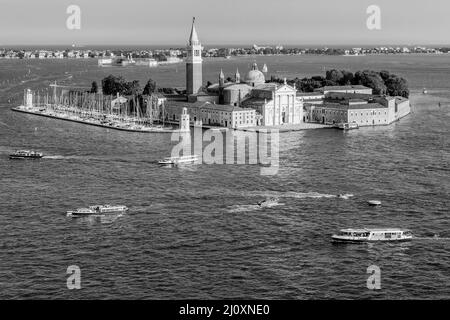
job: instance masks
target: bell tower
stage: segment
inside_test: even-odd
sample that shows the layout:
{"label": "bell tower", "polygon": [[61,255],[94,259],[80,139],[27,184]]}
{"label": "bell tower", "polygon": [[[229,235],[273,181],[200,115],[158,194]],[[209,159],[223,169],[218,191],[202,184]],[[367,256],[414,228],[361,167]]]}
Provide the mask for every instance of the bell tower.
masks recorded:
{"label": "bell tower", "polygon": [[198,38],[197,32],[195,26],[195,18],[194,16],[190,36],[187,47],[186,75],[186,88],[187,96],[198,93],[199,90],[202,86],[202,47],[200,42]]}

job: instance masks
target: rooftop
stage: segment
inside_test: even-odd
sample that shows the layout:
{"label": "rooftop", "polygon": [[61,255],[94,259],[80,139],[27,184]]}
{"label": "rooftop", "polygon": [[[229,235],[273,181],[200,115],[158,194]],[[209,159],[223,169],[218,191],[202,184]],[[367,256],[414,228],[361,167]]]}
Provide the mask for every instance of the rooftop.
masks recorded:
{"label": "rooftop", "polygon": [[327,86],[316,89],[317,91],[321,90],[320,91],[341,90],[366,90],[371,89],[367,87],[362,85],[347,85],[345,86]]}
{"label": "rooftop", "polygon": [[402,232],[409,231],[410,230],[398,228],[363,228],[357,229],[359,228],[354,229],[350,228],[348,229],[343,229],[339,231],[344,232],[385,232],[399,232],[404,231]]}
{"label": "rooftop", "polygon": [[170,106],[173,106],[182,108],[187,107],[185,108],[190,108],[207,109],[214,110],[231,112],[236,111],[252,111],[252,110],[235,106],[230,105],[214,104],[206,101],[199,101],[191,103],[186,101],[171,101],[167,104]]}
{"label": "rooftop", "polygon": [[295,94],[299,97],[306,96],[323,96],[323,93],[319,92],[298,92]]}
{"label": "rooftop", "polygon": [[235,106],[230,105],[212,104],[208,103],[208,104],[200,107],[203,109],[209,109],[214,110],[231,112],[238,111],[254,111],[253,109],[243,108]]}
{"label": "rooftop", "polygon": [[187,101],[168,101],[168,106],[184,107],[189,108],[198,108],[202,107],[207,104],[211,104],[209,102],[201,101],[197,101],[192,103]]}
{"label": "rooftop", "polygon": [[227,86],[226,86],[224,90],[233,90],[248,89],[252,89],[252,87],[245,83],[233,83]]}
{"label": "rooftop", "polygon": [[250,98],[243,101],[242,101],[241,105],[247,107],[251,107],[249,108],[261,106],[265,104],[267,100],[266,99],[256,98]]}
{"label": "rooftop", "polygon": [[386,109],[388,108],[378,103],[357,104],[351,105],[347,104],[335,103],[326,103],[324,104],[316,107],[325,108],[337,108],[347,110],[354,110],[373,109]]}

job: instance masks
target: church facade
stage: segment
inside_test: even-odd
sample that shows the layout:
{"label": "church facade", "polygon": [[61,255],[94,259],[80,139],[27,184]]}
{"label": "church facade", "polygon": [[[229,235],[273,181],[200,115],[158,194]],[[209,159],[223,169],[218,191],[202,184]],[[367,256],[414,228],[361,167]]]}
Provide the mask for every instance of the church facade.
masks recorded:
{"label": "church facade", "polygon": [[256,110],[257,120],[257,125],[262,126],[277,126],[287,124],[300,124],[303,120],[303,99],[298,97],[296,88],[287,84],[286,81],[282,84],[276,83],[266,83],[265,77],[263,72],[259,71],[257,64],[253,63],[252,67],[242,80],[238,69],[232,82],[225,82],[225,76],[221,70],[219,76],[219,82],[208,87],[205,91],[210,94],[210,97],[222,105],[229,105],[252,109]]}

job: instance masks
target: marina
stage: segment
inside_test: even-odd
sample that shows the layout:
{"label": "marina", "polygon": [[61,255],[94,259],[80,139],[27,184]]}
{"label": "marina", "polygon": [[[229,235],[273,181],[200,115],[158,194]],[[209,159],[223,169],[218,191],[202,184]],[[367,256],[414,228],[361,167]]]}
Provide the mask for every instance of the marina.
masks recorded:
{"label": "marina", "polygon": [[28,89],[24,91],[24,103],[17,107],[12,108],[13,111],[51,118],[118,130],[133,132],[150,133],[169,133],[178,131],[171,126],[165,126],[163,120],[160,125],[157,115],[163,106],[157,105],[157,101],[151,96],[143,98],[145,102],[145,107],[141,107],[138,97],[133,97],[125,98],[118,95],[116,98],[99,94],[85,92],[74,89],[68,89],[62,86],[58,96],[57,91],[59,86],[55,84],[53,86],[53,94],[42,97]]}

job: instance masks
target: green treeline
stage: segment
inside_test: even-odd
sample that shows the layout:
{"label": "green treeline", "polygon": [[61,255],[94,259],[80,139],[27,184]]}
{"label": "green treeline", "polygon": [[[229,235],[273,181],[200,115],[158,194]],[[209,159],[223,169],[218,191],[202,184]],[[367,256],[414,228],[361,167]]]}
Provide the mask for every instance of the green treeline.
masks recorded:
{"label": "green treeline", "polygon": [[[310,78],[297,78],[286,81],[291,85],[295,84],[298,89],[304,92],[312,92],[316,89],[326,86],[361,85],[372,88],[374,94],[394,96],[401,96],[407,98],[409,97],[409,90],[407,81],[403,78],[385,71],[378,72],[371,70],[357,71],[355,74],[349,71],[333,69],[326,71],[326,77],[320,76],[314,76]],[[269,82],[276,82],[283,83],[284,80],[272,76]]]}

